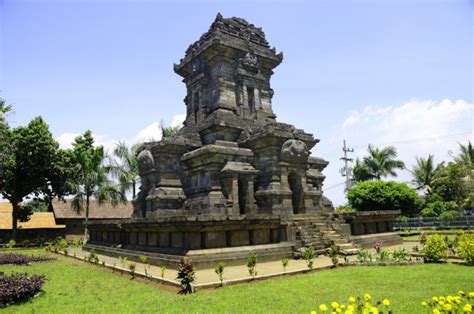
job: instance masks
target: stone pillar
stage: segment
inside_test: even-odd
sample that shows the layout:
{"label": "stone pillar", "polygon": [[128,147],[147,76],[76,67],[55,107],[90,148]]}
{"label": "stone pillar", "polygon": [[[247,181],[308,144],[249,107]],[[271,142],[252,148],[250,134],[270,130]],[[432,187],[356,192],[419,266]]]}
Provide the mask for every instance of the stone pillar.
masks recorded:
{"label": "stone pillar", "polygon": [[252,177],[248,178],[246,183],[247,185],[247,203],[245,207],[246,207],[248,213],[252,214],[256,214],[257,212],[257,208],[255,199],[254,194],[254,182]]}

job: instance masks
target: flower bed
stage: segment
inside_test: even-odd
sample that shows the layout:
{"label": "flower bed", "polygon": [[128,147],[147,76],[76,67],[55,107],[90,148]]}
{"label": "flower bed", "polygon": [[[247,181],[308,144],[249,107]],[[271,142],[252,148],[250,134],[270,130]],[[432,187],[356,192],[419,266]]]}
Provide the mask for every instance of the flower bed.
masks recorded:
{"label": "flower bed", "polygon": [[45,277],[41,275],[29,275],[25,273],[15,273],[11,275],[5,275],[4,273],[0,273],[0,307],[4,307],[12,303],[24,301],[34,296],[40,292],[41,288],[45,281]]}
{"label": "flower bed", "polygon": [[54,258],[47,256],[30,256],[21,254],[13,253],[8,253],[4,254],[0,254],[0,265],[10,264],[15,265],[24,265],[29,264],[33,262],[39,262],[46,261],[55,260]]}

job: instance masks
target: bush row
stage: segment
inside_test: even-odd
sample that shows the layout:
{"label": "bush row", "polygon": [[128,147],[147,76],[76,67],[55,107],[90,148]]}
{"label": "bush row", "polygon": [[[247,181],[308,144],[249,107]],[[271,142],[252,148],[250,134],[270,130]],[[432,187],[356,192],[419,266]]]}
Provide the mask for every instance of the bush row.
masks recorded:
{"label": "bush row", "polygon": [[38,262],[54,260],[54,258],[47,256],[30,256],[21,254],[13,253],[7,253],[5,254],[0,254],[0,265],[10,264],[15,265],[24,265],[29,264],[33,262]]}
{"label": "bush row", "polygon": [[45,277],[41,275],[29,275],[25,273],[16,273],[9,275],[0,272],[0,307],[4,307],[12,303],[25,301],[40,292],[41,288],[45,281]]}

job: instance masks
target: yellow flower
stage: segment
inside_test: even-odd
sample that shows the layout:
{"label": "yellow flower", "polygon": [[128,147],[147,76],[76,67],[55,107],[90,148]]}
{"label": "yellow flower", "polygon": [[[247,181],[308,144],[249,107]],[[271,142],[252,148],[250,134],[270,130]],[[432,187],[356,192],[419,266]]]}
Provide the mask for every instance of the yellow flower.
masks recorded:
{"label": "yellow flower", "polygon": [[355,303],[356,301],[356,299],[355,298],[351,296],[352,297],[349,297],[348,301],[351,303]]}
{"label": "yellow flower", "polygon": [[469,292],[469,296],[470,298],[474,298],[474,292]]}
{"label": "yellow flower", "polygon": [[364,299],[367,301],[369,301],[371,297],[371,295],[367,293],[365,294],[364,295]]}
{"label": "yellow flower", "polygon": [[378,308],[374,307],[373,306],[370,310],[370,314],[379,314],[379,312]]}
{"label": "yellow flower", "polygon": [[465,292],[461,290],[459,290],[458,293],[458,295],[463,296],[465,295]]}
{"label": "yellow flower", "polygon": [[311,310],[311,314],[317,314],[317,312],[313,310],[312,312]]}
{"label": "yellow flower", "polygon": [[388,307],[390,305],[390,301],[388,299],[384,299],[382,303],[384,306]]}
{"label": "yellow flower", "polygon": [[445,298],[442,296],[439,297],[440,302],[443,301],[441,302],[445,302]]}
{"label": "yellow flower", "polygon": [[427,302],[425,301],[423,301],[422,300],[421,305],[425,307],[426,305],[427,307]]}
{"label": "yellow flower", "polygon": [[347,308],[348,311],[354,311],[355,310],[353,305],[349,305]]}
{"label": "yellow flower", "polygon": [[446,298],[449,303],[451,303],[453,301],[453,297],[451,296],[447,296],[447,298]]}
{"label": "yellow flower", "polygon": [[465,313],[471,313],[472,311],[472,305],[468,303],[464,305],[463,310]]}
{"label": "yellow flower", "polygon": [[433,297],[432,300],[437,303],[438,302],[438,298],[437,297]]}
{"label": "yellow flower", "polygon": [[339,307],[339,304],[336,302],[332,302],[331,305],[331,307],[335,309]]}
{"label": "yellow flower", "polygon": [[320,311],[325,312],[328,310],[327,306],[325,304],[321,304],[319,307]]}
{"label": "yellow flower", "polygon": [[439,305],[443,306],[445,303],[444,301],[440,300],[439,303]]}
{"label": "yellow flower", "polygon": [[345,314],[353,314],[355,313],[351,310],[347,309],[345,312]]}
{"label": "yellow flower", "polygon": [[435,308],[435,310],[434,308],[432,313],[435,314],[440,314],[440,311],[439,310]]}
{"label": "yellow flower", "polygon": [[336,314],[337,313],[341,313],[342,312],[341,307],[340,309],[339,307],[335,309]]}
{"label": "yellow flower", "polygon": [[444,309],[447,311],[451,311],[452,309],[452,305],[448,303],[449,304],[445,304]]}

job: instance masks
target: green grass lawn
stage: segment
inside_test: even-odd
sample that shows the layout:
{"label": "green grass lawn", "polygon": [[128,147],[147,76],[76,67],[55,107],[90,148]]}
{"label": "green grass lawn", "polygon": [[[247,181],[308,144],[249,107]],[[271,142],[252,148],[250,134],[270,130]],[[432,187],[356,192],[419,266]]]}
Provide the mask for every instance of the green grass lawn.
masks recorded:
{"label": "green grass lawn", "polygon": [[161,289],[156,285],[137,280],[129,280],[130,276],[117,274],[82,262],[58,256],[58,261],[35,263],[29,266],[0,266],[0,271],[8,272],[19,271],[46,275],[47,281],[43,287],[44,293],[28,302],[10,306],[0,311],[8,313],[171,313],[308,313],[322,303],[329,303],[333,301],[346,301],[348,296],[362,295],[367,292],[377,299],[387,298],[391,301],[396,313],[418,313],[423,312],[419,302],[435,295],[444,295],[455,294],[459,290],[474,291],[474,268],[465,266],[449,264],[430,264],[426,265],[350,267],[306,274],[226,287],[213,290],[200,291],[193,295],[183,296]]}

